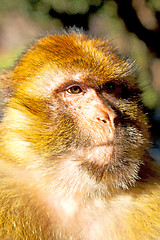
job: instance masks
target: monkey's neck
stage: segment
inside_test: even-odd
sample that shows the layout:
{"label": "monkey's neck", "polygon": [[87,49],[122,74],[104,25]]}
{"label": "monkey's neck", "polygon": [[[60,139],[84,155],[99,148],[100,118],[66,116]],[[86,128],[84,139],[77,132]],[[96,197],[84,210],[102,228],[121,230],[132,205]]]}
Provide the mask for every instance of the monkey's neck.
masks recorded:
{"label": "monkey's neck", "polygon": [[[53,192],[47,193],[41,191],[41,197],[47,206],[50,212],[52,211],[55,217],[57,226],[59,227],[59,231],[64,232],[68,232],[66,233],[72,232],[73,236],[73,239],[81,239],[85,240],[94,239],[94,240],[98,239],[102,239],[103,234],[109,233],[114,229],[119,229],[120,232],[123,228],[123,219],[125,219],[125,214],[129,205],[130,197],[125,197],[122,195],[117,198],[105,199],[99,196],[92,198],[88,197],[82,192],[72,194],[68,196],[61,194],[61,198]],[[126,208],[122,208],[123,205]]]}

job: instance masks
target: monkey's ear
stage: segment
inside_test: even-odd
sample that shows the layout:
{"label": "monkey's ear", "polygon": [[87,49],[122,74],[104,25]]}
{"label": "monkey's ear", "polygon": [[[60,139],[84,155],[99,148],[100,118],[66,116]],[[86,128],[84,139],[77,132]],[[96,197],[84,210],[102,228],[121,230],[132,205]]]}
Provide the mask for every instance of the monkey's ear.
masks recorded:
{"label": "monkey's ear", "polygon": [[13,83],[10,77],[9,78],[9,74],[2,73],[1,75],[0,73],[0,90],[3,95],[8,98],[9,97],[12,95],[14,88],[15,88]]}

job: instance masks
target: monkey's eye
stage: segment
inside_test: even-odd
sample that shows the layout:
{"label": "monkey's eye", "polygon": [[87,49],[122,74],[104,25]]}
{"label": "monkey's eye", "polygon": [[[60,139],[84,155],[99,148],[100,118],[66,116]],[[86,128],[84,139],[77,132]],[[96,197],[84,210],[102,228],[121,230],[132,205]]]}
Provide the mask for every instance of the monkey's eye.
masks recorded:
{"label": "monkey's eye", "polygon": [[128,88],[123,84],[116,84],[112,82],[107,82],[104,86],[103,84],[102,90],[106,91],[107,93],[111,94],[117,98],[129,98],[131,93],[130,92]]}
{"label": "monkey's eye", "polygon": [[112,82],[107,82],[104,86],[103,84],[102,90],[104,90],[108,92],[109,93],[111,93],[115,91],[116,87],[114,83]]}
{"label": "monkey's eye", "polygon": [[68,87],[67,92],[70,94],[78,94],[82,92],[82,89],[78,86],[73,86],[69,88]]}

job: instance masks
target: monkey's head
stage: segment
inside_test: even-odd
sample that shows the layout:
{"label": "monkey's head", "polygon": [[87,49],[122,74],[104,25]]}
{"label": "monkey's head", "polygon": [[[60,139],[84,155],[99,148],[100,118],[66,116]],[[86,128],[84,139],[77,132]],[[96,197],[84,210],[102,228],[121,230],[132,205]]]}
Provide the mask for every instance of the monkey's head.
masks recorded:
{"label": "monkey's head", "polygon": [[[111,46],[108,41],[102,41],[99,39],[91,38],[81,33],[73,32],[69,34],[59,35],[49,35],[39,41],[28,50],[28,51],[21,59],[9,76],[12,84],[13,92],[9,100],[4,119],[7,124],[3,134],[6,141],[5,151],[15,156],[15,160],[21,164],[27,166],[34,165],[36,160],[30,159],[29,154],[36,157],[38,164],[43,165],[46,170],[54,175],[56,171],[60,171],[64,172],[64,181],[68,174],[76,184],[80,187],[79,180],[81,176],[81,185],[92,186],[91,190],[95,189],[111,191],[115,189],[127,188],[129,185],[133,185],[138,178],[139,169],[148,144],[148,126],[145,114],[143,113],[142,106],[140,99],[140,92],[134,74],[134,67],[132,62],[121,58]],[[56,165],[57,170],[52,172]],[[18,147],[20,151],[16,150]]]}

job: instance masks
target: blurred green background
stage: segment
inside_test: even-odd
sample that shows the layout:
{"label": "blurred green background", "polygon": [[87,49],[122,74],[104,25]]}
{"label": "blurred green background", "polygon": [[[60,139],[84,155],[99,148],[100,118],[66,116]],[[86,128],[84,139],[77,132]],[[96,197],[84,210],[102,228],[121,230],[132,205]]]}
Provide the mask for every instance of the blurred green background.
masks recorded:
{"label": "blurred green background", "polygon": [[12,67],[15,61],[36,37],[47,32],[56,33],[62,29],[71,26],[82,28],[92,34],[104,38],[109,38],[122,54],[129,56],[135,60],[139,69],[138,81],[140,86],[143,90],[143,101],[145,105],[149,110],[154,141],[160,146],[159,135],[160,137],[160,0],[0,0],[0,72],[4,69]]}

